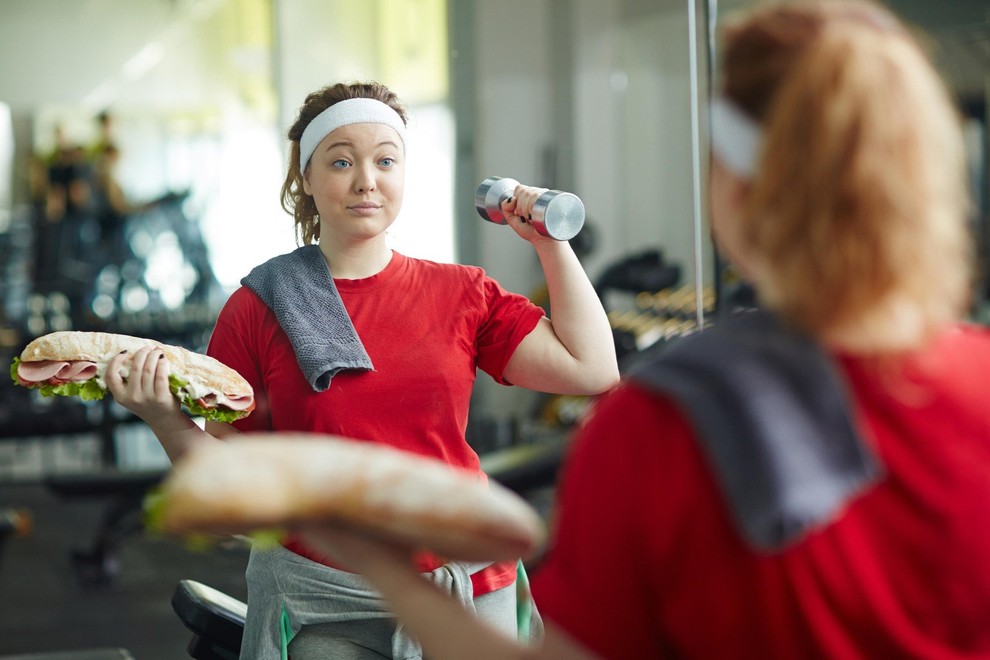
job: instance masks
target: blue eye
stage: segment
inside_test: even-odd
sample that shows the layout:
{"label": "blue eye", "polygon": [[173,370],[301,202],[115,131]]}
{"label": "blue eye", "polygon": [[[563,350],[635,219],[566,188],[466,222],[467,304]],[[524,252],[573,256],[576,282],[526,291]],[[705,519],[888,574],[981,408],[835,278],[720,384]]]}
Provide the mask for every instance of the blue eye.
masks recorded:
{"label": "blue eye", "polygon": [[395,163],[394,159],[390,157],[385,157],[387,158],[384,158],[379,161],[380,165],[384,166],[385,167],[391,167]]}
{"label": "blue eye", "polygon": [[331,166],[338,169],[343,169],[349,167],[350,165],[347,160],[342,159],[339,159],[332,161]]}

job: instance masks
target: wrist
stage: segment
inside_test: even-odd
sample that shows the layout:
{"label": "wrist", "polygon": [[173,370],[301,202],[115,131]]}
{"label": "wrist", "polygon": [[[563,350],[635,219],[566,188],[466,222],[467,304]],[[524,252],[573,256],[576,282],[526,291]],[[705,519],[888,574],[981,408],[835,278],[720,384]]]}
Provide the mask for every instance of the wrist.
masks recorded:
{"label": "wrist", "polygon": [[154,416],[142,417],[143,420],[151,429],[158,436],[182,433],[195,428],[199,428],[194,421],[180,410],[175,410],[165,414],[159,414]]}
{"label": "wrist", "polygon": [[537,234],[531,242],[538,255],[542,259],[545,257],[556,258],[569,252],[572,251],[568,242],[554,239]]}

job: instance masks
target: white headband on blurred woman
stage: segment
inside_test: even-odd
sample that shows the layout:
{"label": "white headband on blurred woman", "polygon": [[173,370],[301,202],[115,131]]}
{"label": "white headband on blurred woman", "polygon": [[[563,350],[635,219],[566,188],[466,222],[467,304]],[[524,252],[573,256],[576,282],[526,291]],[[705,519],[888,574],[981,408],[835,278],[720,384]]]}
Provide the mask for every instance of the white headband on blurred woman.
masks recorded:
{"label": "white headband on blurred woman", "polygon": [[751,180],[756,171],[762,137],[760,125],[749,117],[732,102],[723,96],[718,96],[711,102],[711,150],[728,169],[737,175]]}
{"label": "white headband on blurred woman", "polygon": [[304,170],[316,148],[329,133],[342,126],[358,123],[378,123],[390,126],[397,132],[402,142],[403,151],[405,148],[405,126],[400,116],[393,108],[378,100],[367,98],[353,98],[337,102],[324,110],[311,121],[304,131],[300,141],[300,171]]}

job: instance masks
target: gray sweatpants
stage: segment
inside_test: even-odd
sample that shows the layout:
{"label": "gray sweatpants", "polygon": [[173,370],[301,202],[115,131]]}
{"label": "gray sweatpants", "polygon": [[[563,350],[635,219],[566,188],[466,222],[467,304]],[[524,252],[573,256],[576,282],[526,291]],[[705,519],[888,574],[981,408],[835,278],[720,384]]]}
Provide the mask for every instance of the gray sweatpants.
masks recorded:
{"label": "gray sweatpants", "polygon": [[[362,576],[334,569],[304,558],[280,546],[263,550],[252,549],[246,573],[248,588],[248,611],[240,657],[244,660],[285,660],[290,652],[293,660],[326,659],[363,660],[373,658],[394,658],[398,660],[418,660],[423,657],[421,647],[395,621],[382,599]],[[517,630],[516,593],[513,585],[474,599],[470,574],[483,566],[452,562],[424,575],[490,624],[514,635]]]}

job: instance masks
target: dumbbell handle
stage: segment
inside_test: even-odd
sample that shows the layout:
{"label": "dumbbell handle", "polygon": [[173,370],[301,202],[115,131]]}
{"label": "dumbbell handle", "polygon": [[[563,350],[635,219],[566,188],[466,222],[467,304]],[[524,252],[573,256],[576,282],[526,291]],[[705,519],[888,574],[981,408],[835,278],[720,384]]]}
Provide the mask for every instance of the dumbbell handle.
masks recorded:
{"label": "dumbbell handle", "polygon": [[[581,230],[585,217],[585,210],[582,201],[574,194],[557,190],[547,190],[535,202],[529,220],[539,234],[558,240],[570,240]],[[507,224],[507,220],[501,209],[501,204],[512,196],[519,183],[515,179],[493,176],[485,179],[479,186],[476,193],[476,208],[481,217],[496,224]]]}

